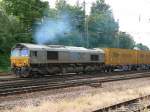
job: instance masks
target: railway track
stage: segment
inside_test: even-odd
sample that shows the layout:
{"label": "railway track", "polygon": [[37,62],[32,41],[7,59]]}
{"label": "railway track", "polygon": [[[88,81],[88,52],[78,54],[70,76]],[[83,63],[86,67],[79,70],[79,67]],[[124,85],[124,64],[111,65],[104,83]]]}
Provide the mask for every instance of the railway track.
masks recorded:
{"label": "railway track", "polygon": [[150,99],[150,95],[145,96],[141,97],[126,101],[119,103],[106,107],[99,109],[95,111],[92,112],[147,112],[149,111],[144,111],[145,109],[148,110],[150,109],[150,101],[149,103]]}
{"label": "railway track", "polygon": [[77,86],[85,85],[97,87],[95,86],[101,86],[101,84],[107,82],[116,81],[132,79],[139,78],[150,77],[150,72],[145,72],[143,73],[137,73],[125,75],[117,75],[101,77],[92,77],[88,75],[87,77],[80,77],[82,76],[76,77],[64,77],[46,78],[48,77],[43,78],[26,80],[19,80],[15,82],[11,82],[1,83],[0,86],[0,97],[10,95],[25,93],[37,91],[47,90],[50,89],[54,89],[70,87]]}
{"label": "railway track", "polygon": [[12,73],[8,73],[0,72],[0,76],[7,76],[11,74]]}
{"label": "railway track", "polygon": [[[112,72],[108,73],[110,72],[102,73],[88,74],[72,74],[62,75],[58,75],[58,74],[54,76],[55,75],[48,75],[43,78],[50,78],[54,79],[55,78],[60,79],[64,79],[62,78],[67,79],[65,78],[70,79],[76,79],[76,78],[80,79],[81,77],[81,79],[86,77],[87,78],[103,77],[113,76],[128,75],[135,73],[141,73],[150,72],[150,71],[137,71],[139,72],[135,71],[131,71],[127,72],[114,72],[110,73]],[[17,81],[15,82],[19,81],[32,80],[35,78],[17,78],[13,77],[15,78],[0,78],[0,83],[6,82],[10,82]],[[37,77],[36,79],[38,79]]]}

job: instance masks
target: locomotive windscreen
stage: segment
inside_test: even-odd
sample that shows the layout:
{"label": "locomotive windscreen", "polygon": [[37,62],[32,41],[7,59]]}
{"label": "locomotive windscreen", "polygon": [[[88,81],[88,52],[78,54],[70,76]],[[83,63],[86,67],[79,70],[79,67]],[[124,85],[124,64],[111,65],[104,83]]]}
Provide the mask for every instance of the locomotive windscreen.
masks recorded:
{"label": "locomotive windscreen", "polygon": [[29,56],[29,50],[25,49],[22,49],[20,54],[22,55],[20,56]]}
{"label": "locomotive windscreen", "polygon": [[20,56],[20,50],[18,49],[13,49],[11,52],[11,56]]}
{"label": "locomotive windscreen", "polygon": [[25,49],[13,49],[11,52],[11,56],[15,57],[22,56],[29,56],[29,50]]}

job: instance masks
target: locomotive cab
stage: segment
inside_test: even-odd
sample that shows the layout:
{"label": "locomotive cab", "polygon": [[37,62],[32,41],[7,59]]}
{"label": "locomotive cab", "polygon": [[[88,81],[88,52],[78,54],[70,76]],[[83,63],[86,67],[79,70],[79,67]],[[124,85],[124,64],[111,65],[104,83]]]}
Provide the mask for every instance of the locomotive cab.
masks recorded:
{"label": "locomotive cab", "polygon": [[11,65],[14,66],[18,67],[29,66],[29,50],[27,49],[22,49],[16,48],[12,50],[11,53]]}
{"label": "locomotive cab", "polygon": [[12,71],[13,73],[18,75],[20,77],[25,77],[29,75],[30,58],[30,50],[27,48],[19,44],[18,44],[12,48],[11,52],[11,56],[10,61],[11,59],[11,65]]}

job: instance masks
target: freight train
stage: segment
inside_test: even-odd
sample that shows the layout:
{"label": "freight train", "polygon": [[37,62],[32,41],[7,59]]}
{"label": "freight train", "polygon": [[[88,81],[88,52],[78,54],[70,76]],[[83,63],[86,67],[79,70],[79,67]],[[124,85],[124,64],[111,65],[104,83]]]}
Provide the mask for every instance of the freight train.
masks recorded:
{"label": "freight train", "polygon": [[89,49],[82,47],[67,46],[59,45],[40,45],[24,43],[18,43],[12,48],[11,53],[11,65],[13,73],[20,77],[25,77],[42,76],[46,74],[57,74],[74,73],[91,72],[95,71],[106,72],[111,72],[117,69],[121,69],[124,71],[134,70],[145,69],[150,69],[150,51],[131,50],[127,49],[111,48],[106,48],[102,49],[98,48]]}

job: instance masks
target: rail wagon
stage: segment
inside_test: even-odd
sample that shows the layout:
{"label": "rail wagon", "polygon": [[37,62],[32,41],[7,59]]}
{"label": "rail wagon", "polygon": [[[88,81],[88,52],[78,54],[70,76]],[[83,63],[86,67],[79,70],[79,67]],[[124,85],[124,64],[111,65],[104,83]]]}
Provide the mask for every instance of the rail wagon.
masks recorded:
{"label": "rail wagon", "polygon": [[138,58],[137,59],[138,67],[142,69],[144,69],[148,68],[146,69],[150,68],[150,51],[142,51],[138,50],[137,52],[138,56],[137,54]]}
{"label": "rail wagon", "polygon": [[106,66],[111,66],[109,67],[110,69],[115,68],[122,68],[127,70],[128,69],[134,69],[137,65],[138,64],[137,61],[137,51],[135,50],[126,49],[112,48],[106,48],[104,49],[105,53],[105,62]]}
{"label": "rail wagon", "polygon": [[150,51],[137,51],[138,55],[138,64],[150,64]]}
{"label": "rail wagon", "polygon": [[104,64],[104,54],[103,50],[99,49],[88,49],[81,47],[66,46],[60,45],[38,45],[32,44],[18,43],[12,48],[11,55],[11,61],[12,71],[20,77],[27,77],[35,75],[51,74],[60,73],[67,73],[74,72],[78,73],[81,72],[99,70]]}

